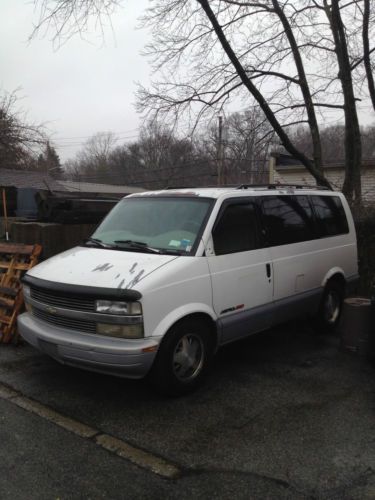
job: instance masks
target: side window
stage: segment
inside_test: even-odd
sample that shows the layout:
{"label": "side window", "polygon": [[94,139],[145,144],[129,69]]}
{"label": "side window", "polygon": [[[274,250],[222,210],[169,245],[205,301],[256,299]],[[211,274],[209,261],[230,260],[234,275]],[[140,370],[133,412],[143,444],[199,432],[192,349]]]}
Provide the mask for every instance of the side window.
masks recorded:
{"label": "side window", "polygon": [[221,255],[247,251],[258,248],[258,243],[256,209],[255,205],[251,202],[247,203],[232,203],[225,207],[213,232],[213,240],[216,255]]}
{"label": "side window", "polygon": [[337,196],[312,196],[311,198],[316,213],[319,231],[319,236],[325,237],[348,233],[349,231],[348,225],[345,212],[340,198]]}
{"label": "side window", "polygon": [[312,210],[307,196],[268,196],[262,198],[262,207],[263,221],[266,231],[268,242],[270,246],[274,246],[295,243],[315,239],[316,235],[314,225]]}

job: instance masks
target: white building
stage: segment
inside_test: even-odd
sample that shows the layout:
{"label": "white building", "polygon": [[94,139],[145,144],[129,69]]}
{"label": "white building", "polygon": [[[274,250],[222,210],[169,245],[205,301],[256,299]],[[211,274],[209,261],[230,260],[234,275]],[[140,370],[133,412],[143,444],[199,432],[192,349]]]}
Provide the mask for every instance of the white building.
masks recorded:
{"label": "white building", "polygon": [[[271,153],[269,169],[269,183],[295,184],[316,185],[316,181],[313,177],[299,161],[286,154],[278,153]],[[363,160],[361,172],[363,201],[370,203],[375,203],[375,159]],[[335,190],[341,190],[344,181],[345,171],[344,162],[327,164],[323,166],[324,174]]]}

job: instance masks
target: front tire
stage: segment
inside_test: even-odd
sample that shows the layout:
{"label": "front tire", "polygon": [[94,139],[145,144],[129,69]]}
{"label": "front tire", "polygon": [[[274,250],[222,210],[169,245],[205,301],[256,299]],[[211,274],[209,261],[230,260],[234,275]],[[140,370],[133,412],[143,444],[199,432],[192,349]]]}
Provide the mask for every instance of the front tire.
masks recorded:
{"label": "front tire", "polygon": [[196,389],[201,383],[207,371],[209,363],[212,357],[213,349],[213,337],[211,332],[205,321],[197,318],[190,318],[176,323],[168,332],[160,347],[150,374],[150,380],[157,390],[163,394],[173,396],[183,395]]}

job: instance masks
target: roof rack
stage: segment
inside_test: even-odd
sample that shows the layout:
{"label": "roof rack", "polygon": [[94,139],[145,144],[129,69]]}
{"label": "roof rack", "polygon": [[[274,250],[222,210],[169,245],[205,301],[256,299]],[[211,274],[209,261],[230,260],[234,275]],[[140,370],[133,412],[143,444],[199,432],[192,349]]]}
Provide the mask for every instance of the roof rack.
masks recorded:
{"label": "roof rack", "polygon": [[236,189],[248,189],[257,188],[272,189],[287,188],[300,189],[331,190],[333,190],[325,186],[316,185],[316,186],[311,185],[293,184],[284,184],[282,183],[278,184],[273,183],[275,184],[242,184],[237,186]]}
{"label": "roof rack", "polygon": [[243,184],[239,185],[231,184],[226,185],[188,186],[168,186],[163,189],[168,190],[192,189],[207,188],[230,188],[240,190],[250,189],[257,188],[261,188],[270,190],[275,189],[283,189],[287,188],[292,189],[302,189],[323,190],[327,190],[332,191],[333,189],[325,186],[317,185],[309,185],[286,183],[266,183],[262,184]]}
{"label": "roof rack", "polygon": [[217,189],[223,188],[221,189],[230,188],[239,189],[238,185],[236,184],[224,184],[216,185],[218,184],[215,184],[211,185],[207,185],[199,186],[201,185],[190,186],[180,186],[182,185],[176,186],[168,186],[162,189],[168,190],[191,189],[208,189],[206,188],[215,189],[219,188]]}

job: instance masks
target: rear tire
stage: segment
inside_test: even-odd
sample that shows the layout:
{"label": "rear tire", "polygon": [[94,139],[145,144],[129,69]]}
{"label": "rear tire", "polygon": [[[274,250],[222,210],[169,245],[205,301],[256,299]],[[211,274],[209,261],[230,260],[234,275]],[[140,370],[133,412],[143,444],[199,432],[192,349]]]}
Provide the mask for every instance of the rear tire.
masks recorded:
{"label": "rear tire", "polygon": [[149,376],[150,381],[160,393],[171,396],[177,396],[189,393],[194,390],[201,384],[206,373],[213,353],[213,336],[205,321],[197,318],[188,318],[177,323],[171,328],[162,342],[153,366]]}
{"label": "rear tire", "polygon": [[332,280],[327,283],[321,300],[317,320],[317,327],[325,331],[332,332],[338,325],[341,315],[344,297],[344,286],[337,280]]}

